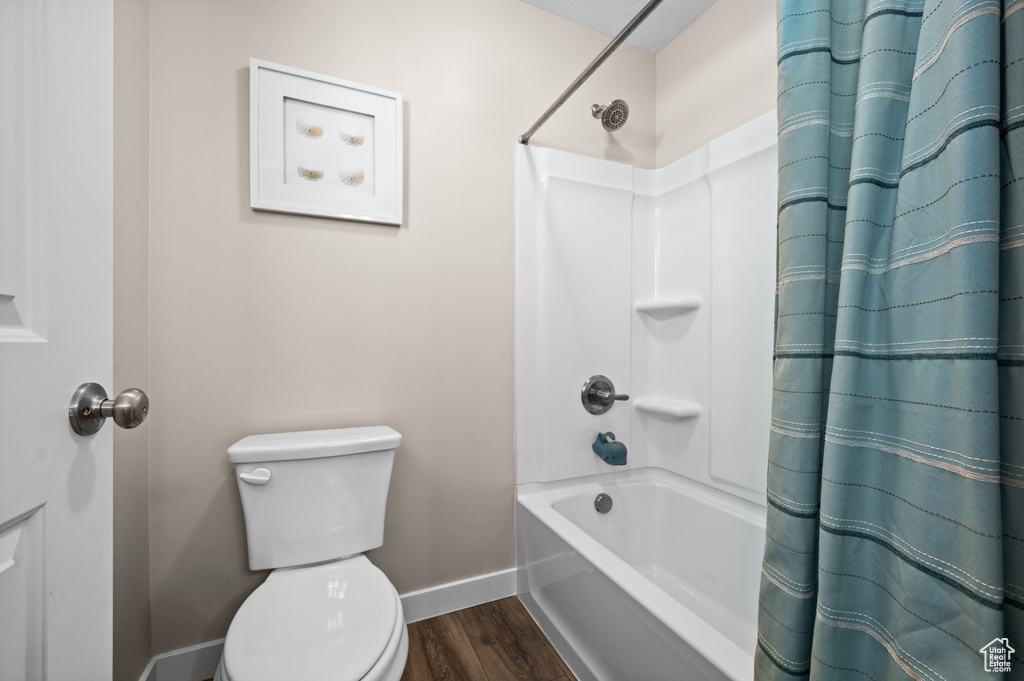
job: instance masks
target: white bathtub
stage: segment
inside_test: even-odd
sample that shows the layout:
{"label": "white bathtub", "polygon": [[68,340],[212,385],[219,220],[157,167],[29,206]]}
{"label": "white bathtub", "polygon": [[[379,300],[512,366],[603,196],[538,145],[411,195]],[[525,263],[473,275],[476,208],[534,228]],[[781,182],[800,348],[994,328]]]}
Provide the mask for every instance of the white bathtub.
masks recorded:
{"label": "white bathtub", "polygon": [[[554,483],[520,484],[517,507],[518,595],[580,681],[677,681],[716,680],[751,681],[753,672],[759,577],[764,541],[765,508],[659,469],[636,469]],[[613,508],[605,515],[594,510],[594,497],[602,492],[612,496]]]}

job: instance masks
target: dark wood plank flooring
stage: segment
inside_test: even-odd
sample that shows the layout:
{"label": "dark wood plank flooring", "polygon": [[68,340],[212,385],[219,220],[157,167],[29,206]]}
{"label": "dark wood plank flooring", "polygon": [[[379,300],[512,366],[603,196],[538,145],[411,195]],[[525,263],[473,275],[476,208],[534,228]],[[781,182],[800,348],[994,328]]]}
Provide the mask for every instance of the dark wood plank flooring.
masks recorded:
{"label": "dark wood plank flooring", "polygon": [[409,655],[402,681],[577,681],[518,599],[515,596],[414,623],[409,625]]}
{"label": "dark wood plank flooring", "polygon": [[408,625],[409,639],[408,660],[401,681],[577,681],[574,676],[551,645],[517,597],[508,598],[414,623]]}

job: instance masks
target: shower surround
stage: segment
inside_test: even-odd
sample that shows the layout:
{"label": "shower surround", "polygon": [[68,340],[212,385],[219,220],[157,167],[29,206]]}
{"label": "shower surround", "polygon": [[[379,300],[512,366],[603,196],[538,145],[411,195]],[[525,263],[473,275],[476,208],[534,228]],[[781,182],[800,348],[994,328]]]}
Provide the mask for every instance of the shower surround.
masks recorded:
{"label": "shower surround", "polygon": [[[773,111],[725,135],[664,169],[646,170],[553,150],[517,147],[516,437],[518,594],[581,680],[676,679],[681,668],[706,679],[750,679],[755,641],[757,592],[763,541],[774,317],[776,173],[776,125]],[[599,416],[586,412],[579,397],[584,381],[602,373],[631,398]],[[629,449],[626,465],[614,471],[590,450],[597,433],[609,431]],[[599,517],[591,502],[600,491],[612,495],[613,511]]]}

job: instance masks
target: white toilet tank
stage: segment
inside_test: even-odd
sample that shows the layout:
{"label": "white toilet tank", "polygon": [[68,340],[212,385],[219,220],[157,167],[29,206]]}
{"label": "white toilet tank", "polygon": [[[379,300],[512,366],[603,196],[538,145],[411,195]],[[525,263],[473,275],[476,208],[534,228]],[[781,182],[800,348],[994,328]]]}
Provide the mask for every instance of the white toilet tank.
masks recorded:
{"label": "white toilet tank", "polygon": [[248,436],[228,448],[228,459],[234,464],[245,519],[250,568],[254,570],[304,565],[354,555],[382,545],[386,502],[395,449],[400,445],[401,435],[389,427],[375,426]]}

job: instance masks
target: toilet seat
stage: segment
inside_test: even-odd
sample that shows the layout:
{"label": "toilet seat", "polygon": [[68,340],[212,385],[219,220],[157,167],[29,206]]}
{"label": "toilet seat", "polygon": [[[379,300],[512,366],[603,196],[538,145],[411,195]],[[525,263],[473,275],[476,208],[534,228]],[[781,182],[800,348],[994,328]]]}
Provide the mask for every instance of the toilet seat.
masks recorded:
{"label": "toilet seat", "polygon": [[283,677],[310,681],[357,681],[382,677],[391,666],[406,637],[400,599],[386,576],[363,555],[344,560],[308,567],[276,571],[245,601],[233,620],[225,640],[223,660],[223,674],[231,681],[280,681]]}

